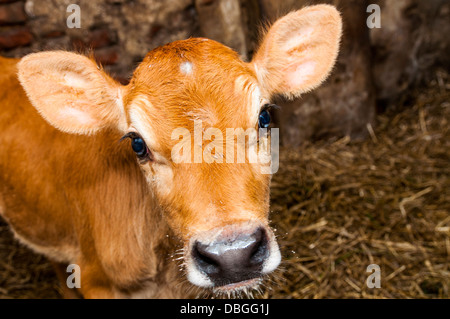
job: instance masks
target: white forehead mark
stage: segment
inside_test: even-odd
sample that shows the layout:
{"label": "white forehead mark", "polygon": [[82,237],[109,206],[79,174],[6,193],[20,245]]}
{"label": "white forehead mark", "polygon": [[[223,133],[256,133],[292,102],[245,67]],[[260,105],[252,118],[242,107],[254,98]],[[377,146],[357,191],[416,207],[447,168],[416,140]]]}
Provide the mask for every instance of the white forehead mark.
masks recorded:
{"label": "white forehead mark", "polygon": [[184,75],[188,75],[192,74],[193,70],[193,64],[190,62],[184,62],[180,64],[180,72],[184,74]]}

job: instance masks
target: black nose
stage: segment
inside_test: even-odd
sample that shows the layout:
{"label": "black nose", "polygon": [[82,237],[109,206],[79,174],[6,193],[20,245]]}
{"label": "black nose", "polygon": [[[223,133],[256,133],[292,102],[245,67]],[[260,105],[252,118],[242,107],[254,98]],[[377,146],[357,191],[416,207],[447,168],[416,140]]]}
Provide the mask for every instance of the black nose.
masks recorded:
{"label": "black nose", "polygon": [[218,238],[215,242],[208,244],[203,244],[197,241],[193,247],[192,255],[199,270],[204,273],[218,286],[239,282],[255,278],[260,276],[263,265],[269,254],[267,236],[263,228],[259,228],[251,234],[245,233],[238,233],[233,236],[228,236],[225,238]]}

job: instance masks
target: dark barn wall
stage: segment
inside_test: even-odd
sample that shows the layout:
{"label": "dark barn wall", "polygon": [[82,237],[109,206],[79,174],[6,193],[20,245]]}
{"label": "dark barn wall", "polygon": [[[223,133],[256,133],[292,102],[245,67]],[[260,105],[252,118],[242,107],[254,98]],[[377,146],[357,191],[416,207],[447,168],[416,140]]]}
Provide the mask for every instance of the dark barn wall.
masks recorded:
{"label": "dark barn wall", "polygon": [[409,89],[430,80],[434,75],[434,69],[439,66],[449,70],[450,62],[450,0],[431,0],[427,1],[419,0],[378,0],[374,2],[379,4],[382,9],[381,13],[382,28],[371,30],[371,44],[374,55],[372,66],[377,93],[377,99],[385,106],[403,97]]}
{"label": "dark barn wall", "polygon": [[[382,109],[407,97],[408,91],[433,77],[435,67],[449,68],[450,2],[445,0],[325,0],[170,0],[54,0],[50,1],[24,0],[0,0],[0,54],[13,57],[20,57],[30,52],[59,49],[82,51],[93,49],[95,57],[114,76],[125,83],[135,67],[149,50],[174,40],[197,36],[205,36],[219,41],[232,47],[244,58],[250,58],[257,46],[260,30],[265,21],[273,21],[282,14],[309,4],[324,3],[334,4],[342,13],[344,24],[344,33],[340,55],[332,74],[322,87],[291,102],[278,100],[283,110],[277,114],[283,145],[296,146],[307,140],[347,135],[356,138],[365,138],[368,124],[374,125],[376,105]],[[381,29],[369,29],[366,25],[367,14],[366,9],[371,2],[381,6]],[[77,3],[81,9],[81,29],[70,29],[66,27],[67,5]]]}
{"label": "dark barn wall", "polygon": [[[342,14],[344,25],[344,30],[340,53],[334,71],[324,85],[294,101],[278,101],[283,110],[280,114],[280,125],[283,144],[295,146],[306,140],[332,137],[336,136],[349,135],[353,138],[360,138],[365,137],[368,123],[373,124],[375,113],[375,103],[374,86],[371,71],[371,59],[369,30],[366,26],[366,9],[369,1],[359,0],[339,0],[321,1],[289,0],[281,2],[269,0],[263,0],[264,7],[269,19],[273,20],[282,12],[288,11],[292,8],[300,8],[308,4],[326,3],[335,5]],[[277,3],[283,3],[277,7]]]}

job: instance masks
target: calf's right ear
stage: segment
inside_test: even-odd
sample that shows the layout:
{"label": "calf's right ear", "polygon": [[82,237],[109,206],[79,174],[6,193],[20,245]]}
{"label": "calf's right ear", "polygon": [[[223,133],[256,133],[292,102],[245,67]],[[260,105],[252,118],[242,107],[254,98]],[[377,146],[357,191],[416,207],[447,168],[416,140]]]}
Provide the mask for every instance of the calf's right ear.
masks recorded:
{"label": "calf's right ear", "polygon": [[19,80],[28,96],[31,103],[45,119],[53,126],[68,133],[89,134],[109,126],[117,126],[124,116],[123,111],[121,91],[124,87],[110,77],[92,60],[82,55],[63,51],[48,51],[25,56],[18,64],[18,74]]}

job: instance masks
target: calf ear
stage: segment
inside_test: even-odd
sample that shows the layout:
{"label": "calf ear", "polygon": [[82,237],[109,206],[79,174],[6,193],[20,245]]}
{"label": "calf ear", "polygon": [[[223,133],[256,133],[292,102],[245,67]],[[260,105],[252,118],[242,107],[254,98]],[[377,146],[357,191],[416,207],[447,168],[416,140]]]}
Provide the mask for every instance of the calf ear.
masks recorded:
{"label": "calf ear", "polygon": [[27,55],[18,63],[18,77],[32,104],[49,123],[60,130],[70,133],[89,134],[108,126],[118,125],[123,111],[120,89],[123,87],[111,78],[97,66],[95,62],[84,56],[69,52],[59,51],[50,51]]}
{"label": "calf ear", "polygon": [[330,72],[337,57],[342,30],[342,22],[339,12],[331,5],[315,5],[293,12],[276,21],[264,38],[262,44],[251,63],[254,67],[260,86],[268,95],[281,94],[289,98],[293,98],[318,86],[324,81]]}

